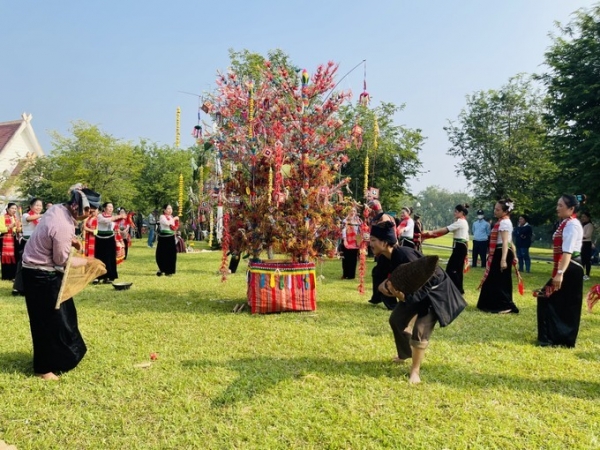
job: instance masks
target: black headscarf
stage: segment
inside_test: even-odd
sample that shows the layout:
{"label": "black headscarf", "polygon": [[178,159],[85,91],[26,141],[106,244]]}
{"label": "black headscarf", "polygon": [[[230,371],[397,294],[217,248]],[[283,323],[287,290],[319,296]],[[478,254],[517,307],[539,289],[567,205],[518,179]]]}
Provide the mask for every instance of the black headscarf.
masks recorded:
{"label": "black headscarf", "polygon": [[397,243],[395,223],[390,221],[385,221],[371,227],[370,235],[393,246]]}
{"label": "black headscarf", "polygon": [[76,209],[78,215],[81,216],[85,214],[86,209],[90,209],[89,208],[91,204],[99,206],[100,200],[100,194],[90,189],[86,188],[82,188],[77,185],[71,189],[71,197],[68,204],[74,211]]}

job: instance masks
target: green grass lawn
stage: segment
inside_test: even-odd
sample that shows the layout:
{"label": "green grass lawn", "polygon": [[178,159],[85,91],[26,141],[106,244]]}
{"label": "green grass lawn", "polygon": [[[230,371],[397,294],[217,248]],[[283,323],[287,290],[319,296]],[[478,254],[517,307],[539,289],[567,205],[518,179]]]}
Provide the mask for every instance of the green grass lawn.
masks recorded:
{"label": "green grass lawn", "polygon": [[[398,449],[600,449],[600,307],[591,314],[584,312],[576,349],[536,348],[536,308],[530,291],[541,286],[550,275],[551,265],[543,261],[534,261],[531,274],[525,274],[526,296],[515,296],[520,315],[488,315],[475,309],[482,269],[472,269],[466,274],[467,310],[449,327],[435,330],[421,372],[422,384],[414,386],[407,383],[408,367],[390,362],[395,349],[386,310],[367,304],[369,295],[359,296],[356,280],[341,280],[341,262],[335,259],[318,265],[318,306],[317,312],[268,315],[232,314],[233,306],[246,300],[245,263],[224,284],[216,273],[222,256],[218,251],[179,255],[177,275],[157,278],[153,251],[139,240],[131,250],[129,259],[119,268],[120,280],[134,282],[130,291],[116,291],[109,285],[90,286],[76,297],[81,330],[90,350],[80,365],[56,382],[44,382],[32,376],[30,331],[23,299],[10,296],[10,283],[0,283],[0,438],[22,449],[227,449],[231,448]],[[426,247],[425,254],[440,254],[445,265],[449,250]],[[149,361],[150,352],[158,352],[158,360],[146,369],[134,366]],[[369,261],[367,287],[371,287]],[[600,281],[595,275],[587,286]]]}

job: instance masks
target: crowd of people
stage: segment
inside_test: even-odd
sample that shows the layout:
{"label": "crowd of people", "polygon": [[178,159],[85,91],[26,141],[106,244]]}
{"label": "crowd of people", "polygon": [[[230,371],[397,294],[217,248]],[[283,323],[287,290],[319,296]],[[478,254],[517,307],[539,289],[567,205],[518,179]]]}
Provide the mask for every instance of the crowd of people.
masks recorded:
{"label": "crowd of people", "polygon": [[[42,199],[36,198],[31,200],[25,213],[20,214],[18,206],[14,203],[7,204],[4,219],[0,224],[0,231],[2,235],[1,262],[2,280],[13,281],[13,295],[24,295],[28,313],[33,344],[33,366],[35,374],[44,380],[57,380],[59,375],[76,367],[88,350],[78,327],[77,312],[72,298],[57,305],[67,263],[73,251],[102,261],[107,272],[93,283],[111,283],[118,279],[118,264],[126,259],[132,235],[139,227],[134,221],[134,214],[122,208],[115,212],[112,202],[101,203],[100,194],[76,184],[70,190],[70,197],[65,203],[54,205],[47,203],[44,211]],[[176,271],[176,258],[175,235],[179,226],[179,217],[172,217],[172,205],[165,205],[157,223],[159,228],[156,261],[159,268],[158,275],[172,276]],[[87,260],[74,258],[70,262],[83,261]]]}
{"label": "crowd of people", "polygon": [[[441,322],[433,306],[439,293],[443,291],[446,304],[457,304],[464,293],[463,274],[471,267],[476,268],[478,257],[485,269],[479,285],[477,307],[481,312],[501,314],[516,314],[520,312],[513,298],[513,273],[522,294],[524,288],[521,272],[531,272],[531,259],[529,252],[533,239],[533,230],[526,215],[519,215],[517,228],[513,226],[510,216],[516,207],[513,199],[505,198],[495,203],[493,213],[496,220],[493,224],[485,220],[483,209],[477,211],[477,218],[472,225],[474,245],[472,251],[472,265],[468,262],[469,232],[467,203],[456,205],[454,212],[455,220],[447,226],[429,231],[423,229],[419,221],[418,234],[415,219],[411,218],[412,210],[408,207],[402,208],[399,219],[385,213],[377,200],[370,201],[367,205],[370,230],[370,246],[376,262],[372,272],[373,293],[369,302],[375,305],[382,303],[391,312],[390,321],[398,353],[394,360],[401,361],[413,358],[409,379],[412,384],[420,381],[420,365],[435,323]],[[538,339],[539,346],[557,346],[574,347],[578,335],[583,297],[583,282],[589,279],[592,254],[592,240],[593,226],[588,211],[576,216],[580,205],[576,196],[564,194],[558,199],[556,209],[559,221],[553,234],[553,270],[550,279],[542,289],[536,291]],[[452,232],[453,240],[452,251],[442,275],[438,273],[417,292],[408,296],[393,289],[389,283],[390,276],[397,267],[422,257],[420,244],[425,240],[439,237]],[[357,226],[361,223],[358,219],[355,207],[344,221],[343,248],[349,247],[347,240],[349,226]],[[353,275],[357,259],[353,256],[350,260]],[[347,260],[343,265],[344,279],[349,270]],[[453,287],[442,286],[442,279],[448,279]],[[354,241],[350,246],[360,248]]]}
{"label": "crowd of people", "polygon": [[[86,353],[86,346],[77,325],[77,312],[72,298],[56,306],[65,267],[73,248],[104,263],[106,271],[95,283],[111,283],[118,278],[118,264],[126,259],[132,231],[137,228],[132,214],[120,208],[116,213],[111,202],[100,203],[100,194],[76,184],[71,190],[69,200],[61,204],[43,206],[41,198],[32,199],[26,212],[21,215],[16,204],[9,203],[0,226],[2,235],[1,260],[2,279],[13,281],[13,293],[25,295],[33,343],[34,372],[43,379],[57,379],[58,375],[75,367]],[[392,312],[389,321],[397,348],[396,361],[412,360],[409,378],[410,383],[420,383],[420,366],[436,323],[446,326],[465,308],[463,274],[471,266],[468,260],[469,239],[468,204],[455,205],[453,222],[442,228],[426,231],[410,207],[403,207],[398,218],[384,212],[378,200],[372,200],[366,205],[368,213],[364,223],[355,207],[351,208],[341,225],[339,250],[342,255],[342,279],[355,279],[359,252],[364,250],[363,240],[369,238],[368,245],[375,259],[372,275],[372,304],[382,304]],[[577,218],[579,203],[574,195],[562,195],[557,202],[556,210],[559,220],[553,235],[553,271],[546,285],[535,292],[537,299],[538,343],[542,346],[575,346],[580,322],[584,280],[589,278],[593,227],[589,213],[585,212]],[[510,216],[516,205],[509,197],[496,202],[493,211],[496,221],[491,227],[480,209],[472,227],[475,242],[487,242],[486,248],[473,248],[473,267],[477,267],[476,259],[480,257],[485,270],[481,279],[477,308],[483,312],[503,314],[518,313],[519,309],[513,301],[513,270],[521,287],[521,271],[531,272],[531,259],[528,252],[534,235],[525,215],[519,216],[518,225],[514,230]],[[444,271],[439,266],[427,281],[413,292],[401,292],[390,283],[391,274],[398,268],[422,259],[421,245],[424,240],[437,238],[452,233],[452,251]],[[176,273],[179,220],[168,203],[159,216],[155,210],[148,218],[149,229],[148,246],[153,247],[156,239],[157,276],[171,276]],[[84,237],[83,244],[76,236],[78,228]]]}

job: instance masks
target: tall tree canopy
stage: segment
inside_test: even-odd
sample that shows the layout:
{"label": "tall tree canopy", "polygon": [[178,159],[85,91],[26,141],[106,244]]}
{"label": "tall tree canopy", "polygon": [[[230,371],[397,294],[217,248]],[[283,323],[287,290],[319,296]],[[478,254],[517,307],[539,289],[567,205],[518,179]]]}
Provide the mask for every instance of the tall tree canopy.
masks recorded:
{"label": "tall tree canopy", "polygon": [[[414,212],[420,215],[423,225],[426,230],[430,230],[442,227],[448,225],[454,221],[454,210],[457,205],[469,203],[471,212],[480,208],[485,209],[489,212],[494,208],[484,204],[474,204],[472,198],[469,194],[462,192],[451,192],[436,186],[429,186],[417,194],[415,200],[412,204]],[[469,221],[474,217],[469,214]],[[488,218],[493,217],[489,213]]]}
{"label": "tall tree canopy", "polygon": [[380,202],[388,209],[398,209],[402,206],[401,202],[403,194],[410,194],[407,190],[407,180],[417,175],[422,166],[419,155],[425,139],[419,129],[412,129],[394,123],[394,115],[402,110],[403,106],[399,107],[391,103],[384,103],[372,109],[364,105],[346,105],[341,108],[340,115],[344,123],[344,128],[348,134],[352,136],[352,128],[357,125],[361,127],[362,133],[359,139],[353,139],[351,147],[347,151],[350,160],[342,168],[342,174],[351,177],[352,196],[359,201],[364,201],[365,159],[367,152],[369,157],[368,178],[368,185],[380,189]]}
{"label": "tall tree canopy", "polygon": [[63,136],[53,131],[53,149],[47,158],[38,158],[24,172],[20,178],[20,189],[25,195],[42,197],[45,201],[64,202],[69,187],[78,182],[82,182],[101,193],[103,199],[111,201],[119,205],[131,205],[136,194],[136,183],[143,164],[141,154],[132,143],[117,139],[93,125],[80,121],[72,123],[71,136]]}
{"label": "tall tree canopy", "polygon": [[597,199],[600,194],[600,106],[600,4],[588,10],[582,9],[574,13],[574,19],[566,26],[558,25],[560,35],[553,37],[553,43],[545,55],[549,71],[539,77],[547,88],[547,101],[549,112],[546,116],[550,129],[550,138],[555,148],[555,158],[561,169],[560,180],[562,189],[568,192],[580,192]]}
{"label": "tall tree canopy", "polygon": [[451,144],[448,154],[457,157],[459,161],[456,165],[456,173],[464,175],[479,200],[494,200],[500,197],[509,196],[517,202],[518,208],[522,211],[532,208],[536,202],[555,193],[548,193],[548,180],[555,176],[557,168],[551,157],[551,151],[546,135],[546,129],[543,119],[543,104],[542,97],[533,87],[530,79],[520,75],[510,79],[508,84],[497,90],[479,91],[467,97],[467,105],[461,112],[456,123],[452,121],[445,129]]}

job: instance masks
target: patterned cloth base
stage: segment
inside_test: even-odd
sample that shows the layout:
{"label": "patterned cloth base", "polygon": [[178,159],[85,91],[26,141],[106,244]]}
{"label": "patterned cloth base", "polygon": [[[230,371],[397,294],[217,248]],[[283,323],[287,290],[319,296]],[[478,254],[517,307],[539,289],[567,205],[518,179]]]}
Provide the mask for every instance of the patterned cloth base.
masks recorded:
{"label": "patterned cloth base", "polygon": [[260,314],[290,311],[314,311],[316,307],[316,291],[315,286],[316,278],[315,263],[296,263],[284,261],[280,262],[249,262],[247,277],[248,286],[247,295],[252,314]]}

